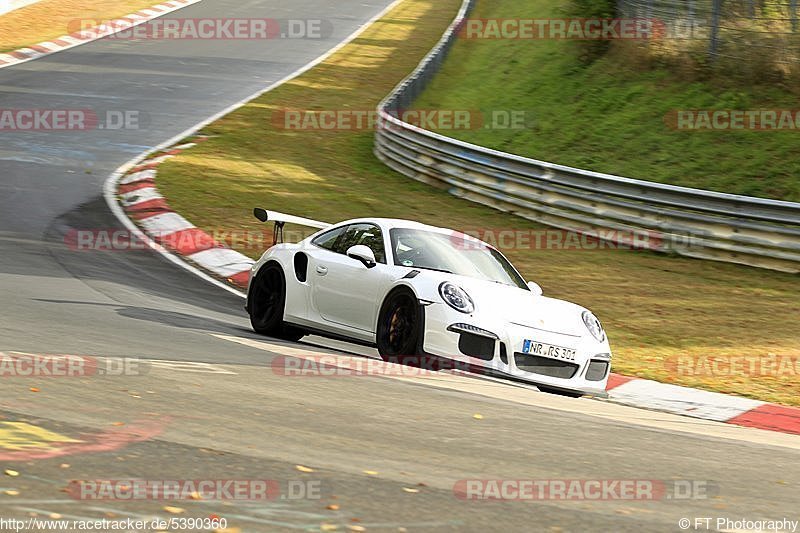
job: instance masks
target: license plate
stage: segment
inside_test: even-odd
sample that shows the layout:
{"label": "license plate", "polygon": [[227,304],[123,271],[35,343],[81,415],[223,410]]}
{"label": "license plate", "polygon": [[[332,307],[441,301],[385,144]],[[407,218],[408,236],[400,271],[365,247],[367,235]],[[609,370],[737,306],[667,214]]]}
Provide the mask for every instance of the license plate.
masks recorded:
{"label": "license plate", "polygon": [[576,351],[575,349],[542,343],[526,339],[523,343],[522,351],[523,353],[570,361],[575,361]]}

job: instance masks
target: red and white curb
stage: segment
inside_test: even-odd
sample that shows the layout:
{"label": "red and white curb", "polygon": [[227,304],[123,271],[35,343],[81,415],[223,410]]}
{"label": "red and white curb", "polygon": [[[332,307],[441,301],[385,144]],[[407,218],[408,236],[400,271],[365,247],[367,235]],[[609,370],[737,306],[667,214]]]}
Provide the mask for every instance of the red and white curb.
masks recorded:
{"label": "red and white curb", "polygon": [[18,64],[94,41],[133,27],[171,12],[184,8],[202,0],[169,0],[169,1],[149,7],[101,25],[68,34],[52,40],[42,42],[9,52],[0,54],[0,68]]}
{"label": "red and white curb", "polygon": [[737,425],[800,435],[800,409],[751,399],[641,379],[612,374],[609,379],[607,389],[609,396],[608,401],[616,403]]}
{"label": "red and white curb", "polygon": [[166,201],[156,188],[155,181],[158,165],[183,150],[195,146],[196,143],[187,143],[172,148],[165,152],[155,154],[131,169],[119,180],[117,190],[119,201],[129,217],[154,241],[167,250],[180,256],[192,264],[241,289],[247,286],[250,270],[254,261],[248,257],[225,246],[181,216],[170,209]]}

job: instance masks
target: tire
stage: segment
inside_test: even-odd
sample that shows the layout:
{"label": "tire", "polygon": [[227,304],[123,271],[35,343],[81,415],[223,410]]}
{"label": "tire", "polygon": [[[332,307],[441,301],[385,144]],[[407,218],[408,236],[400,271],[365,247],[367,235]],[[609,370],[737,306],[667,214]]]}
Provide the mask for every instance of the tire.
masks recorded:
{"label": "tire", "polygon": [[296,341],[304,336],[305,332],[296,327],[285,324],[283,320],[286,293],[285,288],[285,278],[281,267],[274,263],[269,263],[260,269],[255,280],[251,285],[248,301],[248,309],[251,325],[256,333],[291,341]]}
{"label": "tire", "polygon": [[573,398],[579,398],[585,395],[583,392],[575,391],[570,391],[553,388],[542,386],[536,385],[541,392]]}
{"label": "tire", "polygon": [[376,342],[379,353],[383,360],[405,364],[418,364],[422,351],[422,332],[423,312],[414,294],[408,289],[397,289],[390,293],[384,301],[379,314],[376,335]]}
{"label": "tire", "polygon": [[306,331],[302,329],[295,326],[284,323],[278,337],[284,340],[295,342],[307,335]]}

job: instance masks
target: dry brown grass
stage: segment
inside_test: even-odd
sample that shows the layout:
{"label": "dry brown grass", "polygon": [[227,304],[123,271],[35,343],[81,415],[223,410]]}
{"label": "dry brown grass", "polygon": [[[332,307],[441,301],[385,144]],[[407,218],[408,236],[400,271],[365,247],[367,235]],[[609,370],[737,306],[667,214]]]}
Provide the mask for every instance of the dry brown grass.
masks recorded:
{"label": "dry brown grass", "polygon": [[120,17],[159,3],[159,0],[44,0],[0,16],[0,52],[6,52],[53,39],[80,29],[76,21],[87,19],[105,21]]}

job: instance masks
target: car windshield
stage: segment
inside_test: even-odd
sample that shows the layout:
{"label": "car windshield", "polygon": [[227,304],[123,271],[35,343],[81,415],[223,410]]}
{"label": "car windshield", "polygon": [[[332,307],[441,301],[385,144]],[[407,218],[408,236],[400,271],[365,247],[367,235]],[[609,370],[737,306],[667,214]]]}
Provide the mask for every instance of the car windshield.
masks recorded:
{"label": "car windshield", "polygon": [[442,271],[527,289],[525,282],[508,261],[498,251],[479,241],[456,232],[444,233],[408,228],[396,228],[389,230],[395,265]]}

